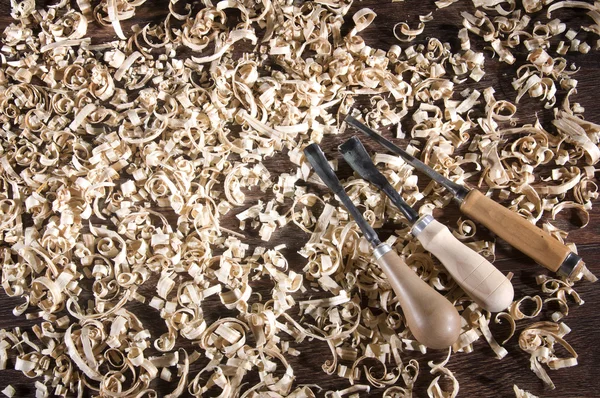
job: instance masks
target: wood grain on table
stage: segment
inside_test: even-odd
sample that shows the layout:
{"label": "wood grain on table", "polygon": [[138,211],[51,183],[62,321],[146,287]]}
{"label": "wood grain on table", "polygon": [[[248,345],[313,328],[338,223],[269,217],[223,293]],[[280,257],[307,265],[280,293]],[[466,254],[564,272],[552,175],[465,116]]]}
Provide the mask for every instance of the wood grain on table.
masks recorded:
{"label": "wood grain on table", "polygon": [[[518,348],[517,338],[520,330],[531,322],[519,322],[516,335],[506,345],[509,355],[500,361],[482,338],[474,344],[474,352],[453,354],[448,365],[460,382],[460,397],[511,397],[513,384],[542,397],[600,397],[600,284],[581,282],[575,286],[585,303],[581,306],[571,305],[569,314],[564,321],[573,331],[565,338],[579,354],[579,366],[548,372],[557,387],[553,390],[547,389],[530,369],[529,355]],[[394,44],[399,44],[392,34],[394,23],[406,21],[412,27],[417,25],[419,16],[433,11],[434,20],[427,24],[425,33],[415,43],[424,43],[429,36],[450,42],[456,49],[461,22],[460,11],[472,10],[472,1],[463,1],[437,11],[433,1],[413,1],[395,2],[387,1],[356,1],[349,15],[363,7],[369,7],[379,14],[374,23],[361,34],[371,46],[387,49]],[[290,359],[296,376],[296,384],[317,384],[325,391],[345,388],[349,385],[346,379],[326,375],[320,368],[331,357],[326,343],[315,341],[306,341],[297,348],[302,352],[299,357]],[[514,272],[515,298],[541,293],[534,278],[538,273],[550,273],[502,241],[496,241],[496,265],[503,273]],[[600,123],[600,110],[597,104],[600,69],[600,57],[595,50],[586,55],[569,53],[567,57],[582,69],[574,76],[579,80],[578,93],[572,98],[586,107],[585,118],[593,122]],[[590,213],[590,224],[584,229],[578,229],[577,222],[567,215],[555,222],[556,226],[571,232],[567,241],[576,243],[580,254],[591,271],[600,276],[600,207],[595,207]],[[492,85],[498,99],[514,100],[516,94],[510,84],[520,61],[512,66],[488,60],[486,64],[486,75],[480,83],[467,82],[466,86],[480,89]],[[306,261],[296,253],[308,239],[305,234],[292,226],[287,226],[276,234],[268,246],[284,243],[288,246],[284,252],[289,259],[290,269],[300,272]],[[164,19],[167,9],[167,1],[150,0],[137,9],[135,18],[122,23],[127,35],[132,24],[143,24]],[[406,356],[418,360],[421,370],[415,389],[415,397],[427,396],[426,390],[434,376],[429,374],[428,360],[440,361],[446,356],[446,352],[431,352],[425,355],[416,354]],[[145,305],[133,302],[126,307],[137,315],[156,337],[167,330],[157,312]],[[536,114],[544,126],[548,126],[552,114],[537,100],[525,99],[519,106],[520,123],[535,121]],[[12,310],[19,300],[10,299],[2,292],[0,296],[0,328],[26,327],[33,324],[22,317],[13,317]],[[17,389],[19,396],[34,396],[33,381],[14,370],[0,371],[0,390],[10,383]],[[93,24],[87,29],[94,43],[117,39],[112,28]],[[228,314],[217,299],[203,302],[206,319],[210,322]],[[283,154],[264,161],[271,174],[293,171]],[[328,157],[336,156],[335,148],[353,133],[348,131],[342,136],[327,136],[322,145]],[[459,214],[456,204],[451,204],[436,216],[450,226],[456,225]],[[573,27],[581,24],[583,11],[562,11],[554,13]],[[0,5],[0,28],[4,29],[10,22],[10,0],[1,0]],[[155,386],[163,395],[173,390],[175,383],[160,382]],[[492,325],[492,330],[500,342],[507,330],[506,325]],[[258,281],[253,284],[254,291],[268,293],[271,285]],[[252,191],[247,199],[248,206],[262,196],[262,192]],[[340,177],[350,176],[351,170],[340,162]],[[177,345],[188,349],[197,348],[180,338]],[[549,320],[550,310],[545,310],[536,320]],[[374,143],[363,140],[369,151],[379,150]],[[477,235],[481,239],[491,238],[490,234],[480,229]],[[258,236],[250,236],[249,244],[262,244]],[[55,2],[37,0],[37,8]],[[372,389],[370,396],[380,396],[383,390]],[[247,379],[252,383],[258,379],[255,373]],[[420,184],[427,184],[427,179],[421,175]],[[395,226],[385,225],[390,234]],[[473,40],[474,45],[482,49],[481,43]],[[148,291],[146,297],[151,297],[154,292]],[[595,41],[594,35],[587,35]]]}

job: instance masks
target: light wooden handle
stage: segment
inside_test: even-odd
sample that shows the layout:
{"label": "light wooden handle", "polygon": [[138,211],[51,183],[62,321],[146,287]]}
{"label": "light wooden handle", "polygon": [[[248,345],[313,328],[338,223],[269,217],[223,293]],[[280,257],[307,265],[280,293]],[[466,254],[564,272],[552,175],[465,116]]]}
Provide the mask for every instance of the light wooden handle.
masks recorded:
{"label": "light wooden handle", "polygon": [[385,273],[390,284],[398,297],[401,306],[408,326],[416,340],[428,347],[434,349],[443,349],[453,344],[458,338],[461,327],[460,317],[457,311],[449,301],[416,275],[394,251],[390,250],[378,259],[377,262]]}
{"label": "light wooden handle", "polygon": [[460,208],[463,213],[486,227],[511,245],[525,254],[547,269],[555,272],[559,270],[571,252],[566,246],[516,213],[499,204],[476,190],[472,190],[465,198]]}
{"label": "light wooden handle", "polygon": [[504,310],[512,303],[514,292],[512,284],[500,271],[482,256],[462,243],[454,237],[447,227],[435,220],[431,220],[417,235],[417,239],[422,243],[424,248],[437,257],[456,282],[477,304],[491,312],[498,312]]}

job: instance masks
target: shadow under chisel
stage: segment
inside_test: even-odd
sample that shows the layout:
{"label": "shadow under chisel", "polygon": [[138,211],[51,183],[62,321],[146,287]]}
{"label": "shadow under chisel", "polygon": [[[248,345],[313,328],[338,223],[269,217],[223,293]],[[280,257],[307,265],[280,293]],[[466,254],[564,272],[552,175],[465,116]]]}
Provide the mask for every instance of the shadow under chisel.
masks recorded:
{"label": "shadow under chisel", "polygon": [[458,285],[480,306],[491,312],[498,312],[504,310],[511,304],[514,297],[514,291],[511,282],[493,265],[482,256],[459,241],[450,231],[447,227],[437,221],[430,215],[419,217],[418,213],[412,208],[405,201],[373,163],[365,148],[357,137],[352,137],[339,147],[339,149],[347,163],[364,179],[370,182],[386,194],[394,205],[402,212],[412,227],[411,232],[422,244],[424,248],[437,257]]}
{"label": "shadow under chisel", "polygon": [[544,267],[554,272],[570,277],[574,276],[581,272],[584,266],[583,260],[562,243],[518,214],[506,208],[475,189],[471,190],[448,179],[429,167],[350,115],[345,118],[346,123],[370,137],[389,150],[403,158],[409,164],[441,185],[454,196],[459,205],[461,212],[486,227],[511,245],[525,254]]}
{"label": "shadow under chisel", "polygon": [[390,284],[397,296],[405,317],[407,325],[415,338],[420,343],[432,349],[443,349],[453,344],[458,338],[461,326],[460,317],[455,307],[445,298],[414,273],[389,245],[381,243],[376,233],[349,198],[318,144],[310,144],[304,151],[306,157],[319,177],[333,192],[341,201],[358,225],[365,237],[374,248],[373,253],[377,263],[385,273]]}

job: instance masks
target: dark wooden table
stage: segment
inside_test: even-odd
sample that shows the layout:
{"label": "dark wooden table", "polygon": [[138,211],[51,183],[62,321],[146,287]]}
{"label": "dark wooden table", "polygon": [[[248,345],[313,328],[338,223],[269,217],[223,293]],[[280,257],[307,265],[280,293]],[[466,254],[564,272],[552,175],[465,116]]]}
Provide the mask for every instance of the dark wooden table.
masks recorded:
{"label": "dark wooden table", "polygon": [[[564,321],[573,331],[565,338],[579,354],[579,366],[548,372],[558,388],[549,391],[529,368],[529,355],[518,348],[518,332],[533,321],[549,320],[550,311],[544,311],[536,320],[519,322],[517,334],[505,345],[510,354],[502,360],[498,360],[483,339],[475,343],[474,352],[453,354],[448,365],[460,382],[460,397],[511,397],[513,383],[543,397],[587,397],[600,396],[600,377],[596,374],[600,369],[600,285],[582,281],[575,286],[586,303],[579,307],[572,304],[570,314]],[[417,24],[418,16],[433,11],[434,20],[428,24],[424,34],[415,43],[424,43],[427,37],[433,36],[449,42],[456,48],[458,31],[461,26],[460,11],[472,9],[472,3],[466,0],[438,11],[432,1],[409,1],[394,3],[388,0],[355,2],[349,15],[363,7],[370,7],[380,15],[363,34],[369,45],[386,49],[398,43],[392,34],[392,28],[396,22],[407,21],[411,27]],[[297,348],[303,352],[298,358],[291,358],[298,384],[317,384],[325,391],[345,388],[349,383],[344,379],[324,374],[320,367],[330,356],[326,344],[318,342],[305,342]],[[547,272],[531,260],[502,242],[497,240],[497,258],[495,264],[504,272],[514,272],[515,298],[542,293],[535,282],[535,275]],[[582,69],[575,77],[579,80],[578,94],[573,98],[586,108],[585,119],[600,123],[600,109],[596,106],[599,88],[600,58],[596,50],[587,55],[569,53],[567,57]],[[600,210],[595,206],[590,215],[590,224],[584,229],[579,229],[568,214],[555,222],[557,226],[571,232],[567,241],[576,243],[579,251],[591,271],[600,275]],[[518,63],[512,67],[489,59],[486,63],[486,77],[479,83],[467,83],[468,87],[484,88],[491,85],[496,89],[498,99],[514,100],[516,94],[510,85]],[[307,239],[306,235],[291,226],[279,231],[268,247],[284,242],[289,246],[286,251],[292,270],[301,271],[305,260],[296,253]],[[167,9],[166,1],[150,0],[138,9],[135,19],[123,22],[126,35],[134,23],[142,24],[163,19]],[[415,397],[426,396],[426,390],[434,376],[430,375],[427,360],[440,361],[446,353],[434,352],[426,355],[411,355],[420,362],[421,372],[415,388]],[[11,312],[17,301],[9,299],[2,291],[0,295],[0,328],[29,327],[34,323],[13,316]],[[14,370],[0,371],[0,390],[10,383],[17,388],[19,396],[34,396],[33,382]],[[140,303],[130,303],[127,308],[137,314],[156,337],[166,330],[157,312]],[[548,126],[551,115],[539,101],[526,99],[519,107],[520,122],[532,122],[537,114],[544,125]],[[554,14],[568,22],[569,27],[578,28],[585,19],[584,11],[561,11]],[[111,28],[103,28],[93,24],[88,29],[95,43],[116,38]],[[216,319],[223,314],[223,306],[216,300],[203,305],[208,319]],[[0,5],[0,28],[11,24],[9,0],[1,0]],[[450,204],[439,216],[453,226],[459,215],[456,205]],[[333,156],[333,148],[350,135],[327,137],[323,144],[328,156]],[[272,173],[278,173],[286,157],[280,154],[265,163]],[[174,384],[161,382],[155,387],[164,394],[173,390]],[[254,287],[255,291],[268,293],[269,287],[257,283]],[[247,197],[247,205],[254,204],[260,195],[256,193]],[[350,170],[342,165],[340,174],[350,176]],[[250,244],[261,244],[259,238],[255,236],[249,239]],[[505,329],[493,326],[493,331],[501,336]],[[485,231],[479,231],[478,238],[491,238]],[[55,2],[37,0],[38,7]],[[382,390],[371,389],[371,395],[379,396]],[[153,286],[148,288],[147,298],[152,296]],[[182,342],[183,347],[190,348],[194,346]],[[473,41],[481,49],[482,42]],[[589,34],[590,41],[598,39]],[[250,382],[257,379],[252,375]],[[376,149],[372,143],[369,148]]]}

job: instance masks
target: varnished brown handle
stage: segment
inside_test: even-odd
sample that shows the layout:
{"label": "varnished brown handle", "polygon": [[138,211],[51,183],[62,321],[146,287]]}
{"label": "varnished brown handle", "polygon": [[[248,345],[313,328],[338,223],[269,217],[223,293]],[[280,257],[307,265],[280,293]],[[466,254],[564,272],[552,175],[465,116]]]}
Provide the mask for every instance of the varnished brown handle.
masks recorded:
{"label": "varnished brown handle", "polygon": [[424,248],[437,257],[456,282],[477,304],[491,312],[498,312],[504,310],[512,303],[514,292],[511,282],[493,265],[479,254],[455,238],[446,226],[430,218],[426,226],[417,233],[413,232]]}
{"label": "varnished brown handle", "polygon": [[555,272],[559,270],[571,252],[566,246],[550,235],[528,221],[524,218],[487,197],[477,190],[472,190],[465,198],[460,208],[463,213],[486,227],[507,242],[546,268]]}
{"label": "varnished brown handle", "polygon": [[458,338],[461,326],[459,314],[453,305],[445,298],[415,274],[392,249],[376,260],[385,273],[390,284],[398,297],[401,306],[408,326],[416,340],[428,347],[434,349],[443,349],[453,344]]}

